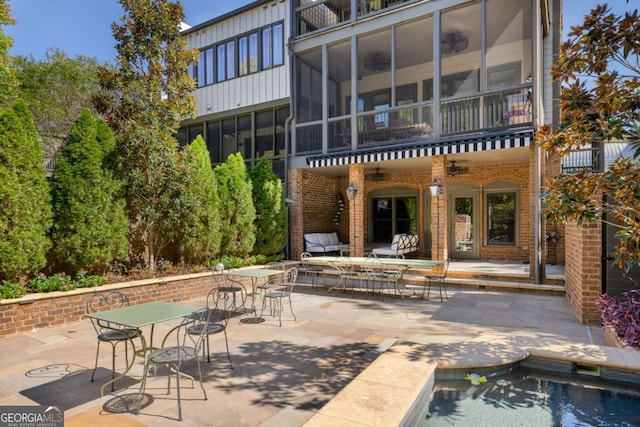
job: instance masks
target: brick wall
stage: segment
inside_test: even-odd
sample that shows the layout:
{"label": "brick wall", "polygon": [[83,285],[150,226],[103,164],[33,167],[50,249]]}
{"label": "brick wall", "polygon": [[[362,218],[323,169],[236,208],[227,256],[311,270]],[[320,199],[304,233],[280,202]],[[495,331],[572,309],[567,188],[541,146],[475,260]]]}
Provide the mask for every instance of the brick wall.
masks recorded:
{"label": "brick wall", "polygon": [[[75,322],[85,319],[85,301],[93,292],[103,292],[117,289],[123,291],[129,299],[130,305],[134,305],[156,301],[183,302],[206,296],[212,285],[211,272],[151,279],[102,286],[88,289],[79,289],[67,292],[57,292],[28,295],[22,298],[0,300],[0,336],[27,332],[38,329]],[[249,278],[243,282],[246,286],[250,286]]]}
{"label": "brick wall", "polygon": [[601,223],[586,223],[579,229],[575,223],[566,223],[565,228],[565,236],[566,246],[565,257],[566,261],[565,268],[565,279],[566,295],[572,306],[574,313],[581,323],[599,325],[600,321],[599,313],[594,301],[601,293],[601,277],[602,271],[601,254],[602,250],[601,237]]}
{"label": "brick wall", "polygon": [[[349,237],[351,203],[346,199],[345,190],[349,184],[349,177],[330,177],[318,174],[311,170],[296,169],[292,171],[289,177],[289,197],[294,200],[290,213],[290,259],[298,259],[304,248],[303,233],[337,231],[342,242],[349,242]],[[520,212],[519,237],[518,246],[488,246],[484,244],[484,227],[480,224],[480,259],[529,261],[529,247],[533,240],[532,209],[531,200],[532,196],[529,175],[530,169],[528,163],[508,163],[510,164],[471,166],[467,175],[447,176],[445,185],[456,184],[466,184],[474,186],[481,191],[483,187],[494,182],[503,181],[516,182],[520,188],[519,208]],[[386,188],[406,188],[416,190],[418,197],[418,234],[425,239],[427,231],[424,226],[430,222],[430,212],[425,212],[425,197],[430,197],[429,185],[432,180],[431,170],[423,169],[400,171],[389,170],[390,179],[378,182],[364,181],[362,187],[358,186],[358,197],[362,197],[362,208],[356,220],[362,224],[365,247],[370,240],[368,236],[369,225],[368,220],[370,206],[366,202],[370,192]],[[335,225],[334,219],[337,207],[337,198],[339,193],[345,195],[345,208],[342,213],[339,226]],[[440,235],[443,242],[446,235],[444,216],[440,218]],[[441,211],[445,212],[447,208],[446,195],[446,187],[440,199]],[[421,242],[419,256],[423,256],[424,242]],[[479,209],[484,209],[484,201],[481,196]],[[371,166],[366,166],[365,173],[370,172]]]}

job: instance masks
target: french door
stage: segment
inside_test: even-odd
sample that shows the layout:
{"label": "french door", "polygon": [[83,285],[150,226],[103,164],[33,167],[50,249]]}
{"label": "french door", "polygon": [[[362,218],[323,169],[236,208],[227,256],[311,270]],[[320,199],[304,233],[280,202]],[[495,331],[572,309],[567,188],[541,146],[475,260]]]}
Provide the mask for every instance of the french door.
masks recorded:
{"label": "french door", "polygon": [[449,213],[448,217],[449,243],[448,251],[451,258],[466,259],[477,259],[479,255],[479,229],[478,224],[479,210],[479,196],[478,192],[458,192],[450,194]]}

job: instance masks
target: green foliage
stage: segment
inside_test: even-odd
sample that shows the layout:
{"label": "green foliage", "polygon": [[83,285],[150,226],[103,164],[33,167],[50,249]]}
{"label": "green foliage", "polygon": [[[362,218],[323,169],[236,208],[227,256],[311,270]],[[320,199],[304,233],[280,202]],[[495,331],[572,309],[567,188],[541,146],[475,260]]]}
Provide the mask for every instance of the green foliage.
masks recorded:
{"label": "green foliage", "polygon": [[[536,137],[548,153],[564,155],[575,149],[598,143],[633,141],[637,148],[640,137],[638,92],[640,88],[640,69],[637,62],[640,54],[640,46],[637,42],[640,31],[640,20],[636,10],[617,17],[606,4],[595,7],[585,18],[583,24],[572,28],[567,40],[561,47],[560,54],[554,63],[551,71],[554,81],[561,84],[560,105],[562,124],[558,130],[547,125],[540,127]],[[545,212],[548,219],[558,222],[572,220],[580,226],[585,222],[599,221],[604,218],[619,229],[616,235],[619,242],[614,254],[617,263],[622,269],[640,263],[640,175],[637,162],[620,159],[606,171],[600,173],[584,172],[573,175],[560,176],[547,181],[543,195]]]}
{"label": "green foliage", "polygon": [[43,272],[28,282],[29,288],[35,292],[42,292],[67,291],[79,288],[88,288],[98,286],[104,284],[105,280],[102,276],[92,275],[87,275],[85,271],[80,271],[73,277],[63,272],[47,276]]}
{"label": "green foliage", "polygon": [[32,113],[46,156],[53,159],[61,147],[64,138],[70,132],[75,120],[84,108],[92,108],[92,97],[98,93],[98,64],[95,59],[82,56],[78,56],[74,59],[70,58],[61,50],[52,48],[47,51],[45,61],[38,61],[32,58],[27,58],[20,56],[14,57],[14,64],[20,85],[18,89],[19,98],[27,102]]}
{"label": "green foliage", "polygon": [[24,287],[17,283],[5,280],[4,279],[0,285],[0,299],[13,299],[22,297],[26,294],[26,290]]}
{"label": "green foliage", "polygon": [[180,24],[185,17],[180,2],[173,3],[166,0],[119,0],[123,7],[122,24],[112,26],[118,54],[118,65],[114,68],[100,67],[99,73],[102,92],[94,98],[96,107],[116,134],[117,146],[127,185],[127,204],[133,230],[134,256],[143,255],[151,272],[155,270],[156,262],[163,250],[176,239],[182,213],[180,195],[185,183],[179,181],[182,176],[176,142],[173,136],[178,130],[180,122],[195,113],[195,103],[192,93],[195,87],[193,79],[188,75],[188,65],[196,60],[197,51],[186,49],[186,42],[179,32]]}
{"label": "green foliage", "polygon": [[181,241],[181,251],[186,261],[198,264],[208,259],[217,257],[220,253],[221,231],[217,180],[211,166],[209,153],[203,138],[199,136],[190,145],[185,148],[185,165],[187,176],[185,180],[185,187],[182,194],[183,209]]}
{"label": "green foliage", "polygon": [[129,225],[125,210],[125,203],[123,195],[123,183],[116,175],[115,164],[110,163],[115,146],[113,135],[105,123],[92,117],[90,111],[85,108],[77,119],[58,160],[54,172],[52,187],[54,222],[53,232],[54,252],[59,267],[76,271],[84,269],[103,273],[113,260],[126,257],[128,250],[127,236]]}
{"label": "green foliage", "polygon": [[255,219],[256,213],[252,199],[252,185],[246,170],[243,158],[240,153],[229,156],[225,163],[219,165],[214,169],[218,185],[220,204],[221,224],[223,232],[221,244],[221,253],[239,257],[243,257],[250,253],[255,242]]}
{"label": "green foliage", "polygon": [[46,264],[46,254],[50,247],[50,241],[47,234],[51,225],[51,212],[49,188],[46,178],[43,163],[43,154],[29,110],[23,103],[18,103],[12,109],[0,110],[0,202],[0,267],[0,279],[16,280],[25,275],[34,274]]}
{"label": "green foliage", "polygon": [[266,262],[281,260],[279,259],[275,259],[272,257],[267,257],[264,255],[257,255],[245,257],[238,257],[229,255],[225,255],[219,258],[212,259],[205,261],[204,265],[208,268],[213,269],[218,263],[222,263],[226,269],[234,268],[238,268],[255,265],[263,265],[268,263]]}
{"label": "green foliage", "polygon": [[286,244],[288,227],[288,219],[283,186],[281,180],[272,170],[266,158],[262,157],[254,168],[249,173],[253,188],[252,193],[254,206],[256,211],[255,230],[256,239],[253,249],[254,254],[272,255],[282,252]]}
{"label": "green foliage", "polygon": [[14,67],[12,66],[11,59],[9,55],[9,51],[13,44],[13,39],[5,34],[2,28],[6,25],[12,25],[16,23],[11,15],[9,6],[5,0],[0,0],[0,107],[8,107],[12,101],[18,84]]}

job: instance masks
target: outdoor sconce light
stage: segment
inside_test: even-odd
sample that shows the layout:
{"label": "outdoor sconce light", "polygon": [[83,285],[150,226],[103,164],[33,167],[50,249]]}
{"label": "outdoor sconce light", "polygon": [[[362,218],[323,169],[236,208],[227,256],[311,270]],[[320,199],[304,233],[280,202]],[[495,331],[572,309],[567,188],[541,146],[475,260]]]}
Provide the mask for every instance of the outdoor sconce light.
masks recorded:
{"label": "outdoor sconce light", "polygon": [[350,184],[347,188],[346,190],[347,198],[352,201],[355,200],[357,189],[352,185],[354,184]]}
{"label": "outdoor sconce light", "polygon": [[436,197],[440,195],[442,191],[442,186],[438,181],[437,179],[433,179],[435,180],[431,182],[429,186],[432,197]]}

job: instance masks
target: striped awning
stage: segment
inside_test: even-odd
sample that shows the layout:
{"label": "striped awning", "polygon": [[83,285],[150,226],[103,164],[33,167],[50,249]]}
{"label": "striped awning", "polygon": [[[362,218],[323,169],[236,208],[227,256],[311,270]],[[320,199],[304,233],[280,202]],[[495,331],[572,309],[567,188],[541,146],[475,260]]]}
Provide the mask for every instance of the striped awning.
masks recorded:
{"label": "striped awning", "polygon": [[514,133],[495,134],[455,139],[448,138],[436,141],[424,141],[417,143],[403,144],[352,151],[344,151],[307,157],[307,163],[311,168],[315,168],[392,160],[398,160],[431,156],[456,154],[513,148],[526,147],[530,145],[534,135],[533,130],[527,130]]}

